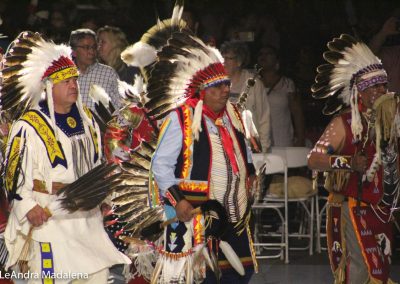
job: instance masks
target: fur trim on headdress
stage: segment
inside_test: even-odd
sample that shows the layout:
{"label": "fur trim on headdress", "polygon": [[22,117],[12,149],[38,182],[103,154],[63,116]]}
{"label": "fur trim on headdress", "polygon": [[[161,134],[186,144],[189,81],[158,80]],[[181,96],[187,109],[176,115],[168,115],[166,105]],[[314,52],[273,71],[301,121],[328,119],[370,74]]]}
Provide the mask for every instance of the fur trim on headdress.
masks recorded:
{"label": "fur trim on headdress", "polygon": [[121,58],[127,65],[131,66],[144,67],[152,63],[156,60],[157,56],[157,50],[152,46],[146,43],[140,41],[125,49],[121,54]]}

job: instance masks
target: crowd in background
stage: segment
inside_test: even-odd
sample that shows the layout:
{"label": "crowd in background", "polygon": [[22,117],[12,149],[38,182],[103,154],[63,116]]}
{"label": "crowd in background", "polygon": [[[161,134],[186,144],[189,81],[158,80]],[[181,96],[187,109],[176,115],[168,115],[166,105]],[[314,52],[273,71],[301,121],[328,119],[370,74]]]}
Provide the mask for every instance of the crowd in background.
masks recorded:
{"label": "crowd in background", "polygon": [[[294,136],[288,145],[304,145],[305,141],[314,142],[330,118],[323,117],[321,113],[323,103],[311,99],[310,88],[315,76],[315,69],[322,61],[322,52],[330,39],[343,33],[349,33],[357,36],[368,42],[381,31],[380,38],[374,41],[374,49],[377,53],[382,47],[400,44],[400,36],[387,33],[383,35],[381,29],[386,20],[393,16],[394,25],[400,22],[398,1],[315,0],[311,1],[277,0],[256,1],[202,0],[187,0],[183,17],[194,32],[206,42],[219,48],[226,42],[244,42],[249,52],[248,60],[240,63],[240,69],[253,69],[255,63],[274,66],[268,71],[265,65],[260,75],[265,89],[283,89],[288,98],[284,106],[275,103],[273,94],[269,97],[271,114],[275,111],[280,115],[284,110],[292,115],[288,118],[295,122],[288,131]],[[97,56],[99,61],[112,67],[121,79],[128,82],[137,71],[129,69],[119,58],[119,54],[127,45],[137,41],[146,29],[153,25],[157,16],[162,19],[169,17],[175,0],[132,1],[114,0],[81,1],[75,0],[54,1],[48,0],[23,0],[19,1],[1,0],[0,5],[0,33],[8,37],[0,37],[0,45],[5,51],[10,41],[17,36],[20,31],[27,30],[37,31],[58,43],[68,43],[71,31],[81,28],[88,28],[97,33]],[[395,57],[400,57],[399,53],[389,55],[388,63]],[[281,125],[275,125],[272,117],[272,129]],[[275,118],[275,123],[282,120],[282,118]],[[272,57],[266,59],[262,56]]]}

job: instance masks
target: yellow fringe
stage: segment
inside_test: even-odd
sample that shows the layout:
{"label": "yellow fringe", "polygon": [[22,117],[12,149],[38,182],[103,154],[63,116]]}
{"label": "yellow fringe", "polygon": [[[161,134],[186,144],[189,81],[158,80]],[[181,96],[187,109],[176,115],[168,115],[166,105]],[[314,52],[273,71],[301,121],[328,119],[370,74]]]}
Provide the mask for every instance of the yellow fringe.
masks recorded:
{"label": "yellow fringe", "polygon": [[346,264],[346,258],[344,253],[341,258],[341,260],[338,267],[334,272],[333,274],[334,278],[334,284],[345,284],[346,276],[346,270],[345,272]]}
{"label": "yellow fringe", "polygon": [[377,279],[373,277],[369,277],[371,278],[364,284],[382,284],[382,281]]}
{"label": "yellow fringe", "polygon": [[247,224],[246,228],[247,234],[249,241],[250,251],[254,267],[254,272],[257,273],[259,272],[259,268],[258,263],[256,257],[256,253],[254,248],[254,244],[252,238],[252,234],[249,226]]}
{"label": "yellow fringe", "polygon": [[30,227],[30,228],[23,247],[22,248],[20,255],[17,261],[17,262],[20,272],[25,273],[27,273],[29,270],[28,261],[27,261],[29,253],[32,240],[33,226]]}
{"label": "yellow fringe", "polygon": [[350,172],[346,170],[339,170],[335,171],[327,172],[324,186],[328,192],[340,192],[348,182],[350,176]]}
{"label": "yellow fringe", "polygon": [[375,102],[374,107],[376,114],[375,123],[375,127],[383,130],[383,139],[387,141],[390,137],[392,124],[394,120],[396,113],[396,107],[397,103],[395,99],[391,93],[386,95],[382,96]]}
{"label": "yellow fringe", "polygon": [[392,127],[396,113],[397,109],[397,101],[392,94],[387,94],[378,98],[375,102],[373,108],[375,111],[375,126],[376,138],[375,142],[376,146],[376,152],[380,159],[380,155],[381,147],[380,149],[381,140],[387,141],[392,140],[391,136],[392,132]]}

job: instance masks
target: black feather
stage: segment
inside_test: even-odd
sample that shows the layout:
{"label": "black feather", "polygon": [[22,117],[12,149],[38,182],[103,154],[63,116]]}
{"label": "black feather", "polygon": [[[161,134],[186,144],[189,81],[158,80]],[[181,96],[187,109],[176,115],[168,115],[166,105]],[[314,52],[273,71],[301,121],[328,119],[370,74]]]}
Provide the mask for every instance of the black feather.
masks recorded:
{"label": "black feather", "polygon": [[339,60],[344,58],[343,54],[339,53],[340,52],[331,51],[327,51],[323,53],[323,56],[325,60],[332,64],[337,64]]}
{"label": "black feather", "polygon": [[354,45],[360,42],[359,41],[359,40],[347,34],[342,34],[340,37],[340,39],[349,43],[350,44]]}
{"label": "black feather", "polygon": [[5,61],[4,62],[4,67],[7,68],[15,65],[19,65],[28,58],[27,57],[26,55],[22,55],[20,56],[12,56],[6,57]]}
{"label": "black feather", "polygon": [[97,113],[103,122],[106,124],[110,121],[111,121],[112,117],[112,113],[108,110],[106,106],[103,105],[101,101],[95,103],[95,108]]}
{"label": "black feather", "polygon": [[200,42],[190,35],[186,33],[178,32],[173,34],[172,38],[168,41],[168,44],[179,48],[189,47],[193,48],[197,48],[204,51],[205,53],[209,53],[208,52],[205,45],[201,42]]}
{"label": "black feather", "polygon": [[322,99],[328,97],[331,90],[331,88],[327,85],[321,85],[316,83],[312,85],[311,89],[313,92],[312,96],[317,99]]}
{"label": "black feather", "polygon": [[37,45],[37,43],[36,43],[30,39],[26,38],[24,38],[18,37],[16,41],[16,45],[26,48],[30,48],[38,46]]}
{"label": "black feather", "polygon": [[96,121],[99,127],[100,131],[102,134],[103,136],[104,134],[105,133],[107,129],[107,125],[100,117],[96,112],[93,112],[92,114]]}
{"label": "black feather", "polygon": [[315,79],[315,82],[318,83],[322,84],[323,83],[328,84],[330,82],[331,78],[331,75],[333,74],[326,72],[318,74],[317,75]]}
{"label": "black feather", "polygon": [[61,201],[61,206],[70,212],[73,212],[77,210],[89,210],[99,205],[112,190],[116,186],[121,182],[116,180],[121,174],[111,174],[116,169],[116,165],[112,165],[104,163],[96,167],[74,182],[59,190],[57,193]]}
{"label": "black feather", "polygon": [[353,45],[351,42],[338,38],[333,38],[335,39],[327,44],[329,45],[327,45],[330,50],[340,52],[344,50],[346,49],[344,48],[349,48]]}
{"label": "black feather", "polygon": [[16,64],[18,65],[11,66],[6,68],[1,71],[3,79],[4,80],[6,80],[13,76],[18,74],[18,72],[24,67],[20,64]]}
{"label": "black feather", "polygon": [[331,72],[335,67],[334,65],[330,64],[323,64],[317,67],[317,71],[318,73]]}
{"label": "black feather", "polygon": [[147,239],[153,235],[158,234],[160,234],[164,229],[162,225],[163,222],[159,220],[148,226],[143,228],[140,232],[140,236],[144,239]]}
{"label": "black feather", "polygon": [[1,86],[1,89],[0,89],[2,93],[6,93],[15,88],[17,88],[18,82],[19,84],[18,79],[21,76],[19,75],[14,75],[14,77],[10,77],[7,81],[8,82],[4,82]]}
{"label": "black feather", "polygon": [[27,47],[17,46],[13,46],[10,50],[9,52],[10,56],[28,56],[26,55],[32,52],[32,49]]}

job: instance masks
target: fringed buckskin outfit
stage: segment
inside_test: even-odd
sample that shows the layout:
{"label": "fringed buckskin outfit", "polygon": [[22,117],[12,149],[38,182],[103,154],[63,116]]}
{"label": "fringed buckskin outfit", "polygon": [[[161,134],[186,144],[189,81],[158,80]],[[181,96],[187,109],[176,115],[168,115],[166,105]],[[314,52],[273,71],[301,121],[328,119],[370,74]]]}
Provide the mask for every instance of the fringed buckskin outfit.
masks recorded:
{"label": "fringed buckskin outfit", "polygon": [[[89,277],[86,283],[107,283],[108,268],[118,263],[130,263],[130,260],[115,248],[104,230],[103,219],[99,206],[87,211],[64,212],[52,216],[40,226],[33,227],[27,219],[27,213],[37,205],[49,210],[50,215],[52,202],[56,199],[55,192],[77,180],[102,161],[102,146],[99,128],[90,110],[83,106],[78,94],[77,102],[73,103],[69,113],[59,114],[54,110],[52,89],[54,85],[78,76],[77,68],[70,57],[71,49],[65,46],[44,41],[38,34],[23,32],[12,44],[7,60],[12,64],[16,54],[22,52],[26,53],[20,69],[10,77],[7,68],[4,72],[5,76],[2,91],[2,103],[3,111],[9,111],[8,115],[16,119],[11,130],[7,146],[4,185],[12,202],[11,210],[5,233],[6,244],[10,254],[7,266],[17,270],[27,268],[31,276],[28,283],[68,283],[75,278]],[[16,88],[18,92],[9,91],[15,82],[20,83]],[[13,106],[9,98],[20,103]]]}

